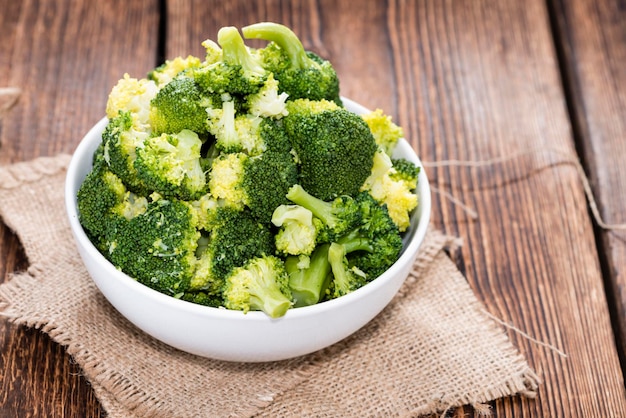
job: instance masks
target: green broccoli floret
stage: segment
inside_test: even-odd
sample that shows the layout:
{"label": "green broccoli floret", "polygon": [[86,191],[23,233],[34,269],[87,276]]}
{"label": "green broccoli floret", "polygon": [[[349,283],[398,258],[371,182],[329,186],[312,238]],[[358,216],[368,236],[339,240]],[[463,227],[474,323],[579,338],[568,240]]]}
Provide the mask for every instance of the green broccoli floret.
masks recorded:
{"label": "green broccoli floret", "polygon": [[280,91],[288,94],[290,100],[305,98],[316,100],[325,99],[333,101],[341,106],[341,101],[339,93],[339,81],[335,70],[329,61],[323,59],[315,53],[305,50],[301,42],[293,31],[286,26],[270,22],[263,22],[243,27],[242,32],[246,38],[262,39],[270,42],[267,46],[258,51],[263,59],[263,65],[279,82]]}
{"label": "green broccoli floret", "polygon": [[184,129],[176,134],[163,134],[145,139],[143,146],[136,149],[136,160],[134,164],[137,176],[148,189],[157,192],[166,197],[177,197],[184,200],[191,200],[205,193],[206,177],[200,162],[200,151],[202,143],[197,134],[192,131]]}
{"label": "green broccoli floret", "polygon": [[162,87],[151,102],[150,113],[150,123],[155,134],[168,133],[177,133],[184,129],[191,130],[201,135],[207,133],[208,128],[206,108],[222,105],[219,96],[204,94],[193,78],[181,74]]}
{"label": "green broccoli floret", "polygon": [[218,33],[218,42],[222,49],[222,59],[209,65],[191,71],[190,74],[204,92],[222,95],[245,95],[257,93],[263,85],[268,74],[261,65],[260,60],[245,44],[238,31],[235,27],[222,27]]}
{"label": "green broccoli floret", "polygon": [[317,245],[317,228],[313,221],[313,215],[311,211],[299,205],[279,205],[272,214],[271,222],[279,229],[275,236],[276,248],[278,252],[284,255],[310,255]]}
{"label": "green broccoli floret", "polygon": [[331,299],[346,295],[361,287],[367,283],[366,275],[356,267],[349,265],[346,255],[347,251],[345,246],[337,243],[331,243],[328,252],[328,260],[330,264],[333,276],[331,287],[332,290],[329,295]]}
{"label": "green broccoli floret", "polygon": [[104,254],[115,266],[141,283],[158,291],[172,296],[181,294],[187,290],[196,268],[197,261],[195,253],[200,235],[196,228],[196,218],[190,205],[185,201],[160,199],[149,202],[145,212],[126,221],[119,219],[114,232],[109,238],[109,248]]}
{"label": "green broccoli floret", "polygon": [[145,212],[147,205],[147,199],[129,192],[120,179],[102,162],[96,162],[93,168],[86,177],[77,193],[77,204],[79,216],[79,221],[96,246],[101,250],[107,249],[110,236],[115,233],[115,227],[119,221],[129,220]]}
{"label": "green broccoli floret", "polygon": [[162,64],[149,72],[146,78],[149,80],[153,80],[159,88],[161,88],[177,77],[180,73],[191,68],[199,68],[202,64],[199,58],[190,55],[185,58],[177,57],[171,60],[167,60]]}
{"label": "green broccoli floret", "polygon": [[[393,160],[385,153],[381,146],[374,157],[374,162],[371,173],[362,186],[361,190],[368,191],[380,204],[386,204],[390,216],[401,232],[406,231],[410,225],[410,216],[413,211],[418,205],[418,196],[414,191],[417,185],[417,181],[419,172],[419,168],[409,161],[401,159]],[[394,161],[396,165],[394,168]]]}
{"label": "green broccoli floret", "polygon": [[289,114],[282,119],[285,129],[292,139],[293,147],[299,161],[301,184],[308,192],[323,200],[327,200],[343,194],[352,195],[358,191],[370,174],[373,164],[373,159],[377,146],[369,128],[363,119],[356,114],[345,109],[331,105],[327,101],[319,102],[300,99],[288,103]]}
{"label": "green broccoli floret", "polygon": [[318,243],[321,243],[333,241],[338,237],[351,230],[363,220],[361,218],[362,214],[359,203],[353,198],[347,195],[343,195],[336,198],[331,201],[325,201],[316,197],[309,193],[300,184],[296,184],[290,187],[286,196],[290,201],[310,211],[318,222],[316,226],[318,233]]}
{"label": "green broccoli floret", "polygon": [[205,291],[209,294],[213,295],[221,292],[225,278],[230,275],[232,270],[245,264],[248,260],[265,255],[275,254],[274,237],[269,225],[258,221],[246,210],[237,210],[224,207],[217,210],[212,221],[212,228],[199,241],[199,247],[196,255],[199,260],[196,272],[192,280],[191,289]]}
{"label": "green broccoli floret", "polygon": [[415,190],[417,187],[419,175],[421,168],[414,163],[406,159],[400,158],[391,158],[392,165],[392,169],[389,174],[392,179],[396,181],[401,181],[405,183],[407,187],[411,190]]}
{"label": "green broccoli floret", "polygon": [[146,190],[144,185],[138,177],[134,165],[136,158],[136,152],[137,148],[143,146],[143,141],[150,136],[150,132],[138,130],[133,122],[133,115],[128,111],[120,111],[118,115],[110,120],[103,132],[102,136],[103,150],[102,157],[112,172],[117,175],[130,190],[139,194],[145,194]]}
{"label": "green broccoli floret", "polygon": [[376,141],[377,145],[381,147],[390,157],[397,144],[399,139],[404,137],[403,129],[392,121],[391,116],[384,114],[380,108],[365,114],[362,117],[368,125]]}
{"label": "green broccoli floret", "polygon": [[350,265],[357,267],[359,271],[365,273],[366,280],[370,281],[379,276],[389,268],[398,259],[403,245],[400,231],[388,212],[387,206],[378,202],[368,192],[361,192],[355,199],[361,208],[362,218],[359,226],[335,241],[345,248]]}
{"label": "green broccoli floret", "polygon": [[289,284],[294,302],[295,307],[309,306],[315,304],[324,299],[332,279],[331,266],[328,259],[328,252],[330,244],[326,243],[317,246],[310,256],[288,256],[285,260],[285,268],[289,275]]}
{"label": "green broccoli floret", "polygon": [[289,96],[285,93],[280,93],[278,82],[270,72],[264,84],[257,93],[246,96],[246,107],[251,115],[262,117],[270,117],[279,119],[287,115],[286,105],[286,101]]}
{"label": "green broccoli floret", "polygon": [[289,202],[285,197],[290,187],[297,182],[297,167],[293,157],[290,153],[268,150],[259,155],[252,156],[242,153],[221,154],[214,160],[209,176],[209,189],[212,196],[216,199],[224,201],[225,205],[239,209],[247,207],[256,218],[264,222],[269,222],[276,207]]}
{"label": "green broccoli floret", "polygon": [[224,306],[229,309],[240,310],[245,313],[251,310],[262,311],[272,318],[284,316],[286,312],[292,305],[291,296],[288,285],[288,277],[282,260],[273,256],[263,256],[249,260],[244,266],[234,269],[226,280],[224,291]]}

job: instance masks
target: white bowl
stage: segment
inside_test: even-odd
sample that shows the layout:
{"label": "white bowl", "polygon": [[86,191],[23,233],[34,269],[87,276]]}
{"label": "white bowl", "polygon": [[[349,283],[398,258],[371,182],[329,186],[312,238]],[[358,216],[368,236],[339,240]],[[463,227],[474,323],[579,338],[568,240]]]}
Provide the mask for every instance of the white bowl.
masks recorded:
{"label": "white bowl", "polygon": [[[77,147],[69,165],[65,187],[65,201],[70,224],[81,257],[94,282],[106,298],[121,314],[146,333],[167,344],[189,353],[219,360],[247,362],[277,361],[308,354],[331,345],[349,336],[373,319],[391,300],[407,277],[427,230],[430,216],[431,201],[429,184],[424,169],[420,171],[418,189],[419,205],[412,217],[410,227],[405,236],[403,253],[394,265],[382,275],[358,290],[339,298],[312,306],[290,309],[282,318],[272,319],[262,312],[244,312],[203,306],[173,298],[145,286],[118,270],[100,254],[88,238],[78,220],[76,194],[84,178],[91,169],[93,153],[101,141],[101,135],[107,123],[106,117],[92,128]],[[403,157],[420,165],[420,161],[409,144],[401,139],[394,156]],[[366,113],[367,109],[345,98],[345,107],[357,113]]]}

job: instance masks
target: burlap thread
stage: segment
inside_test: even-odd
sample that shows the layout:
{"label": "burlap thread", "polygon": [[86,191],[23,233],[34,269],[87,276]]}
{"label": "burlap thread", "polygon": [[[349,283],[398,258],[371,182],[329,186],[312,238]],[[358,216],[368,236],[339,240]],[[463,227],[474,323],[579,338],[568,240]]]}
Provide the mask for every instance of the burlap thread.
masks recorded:
{"label": "burlap thread", "polygon": [[19,237],[30,264],[28,271],[11,274],[0,287],[0,313],[15,324],[39,329],[64,347],[80,367],[110,417],[340,417],[417,416],[440,412],[462,405],[474,405],[477,411],[488,413],[487,402],[506,396],[535,396],[540,380],[508,338],[500,325],[487,315],[466,281],[444,250],[454,249],[459,241],[433,230],[429,231],[408,280],[390,305],[368,325],[344,341],[307,356],[275,363],[247,364],[215,361],[183,353],[145,335],[117,313],[98,291],[83,266],[73,242],[63,205],[63,187],[69,156],[59,155],[0,168],[0,217]]}

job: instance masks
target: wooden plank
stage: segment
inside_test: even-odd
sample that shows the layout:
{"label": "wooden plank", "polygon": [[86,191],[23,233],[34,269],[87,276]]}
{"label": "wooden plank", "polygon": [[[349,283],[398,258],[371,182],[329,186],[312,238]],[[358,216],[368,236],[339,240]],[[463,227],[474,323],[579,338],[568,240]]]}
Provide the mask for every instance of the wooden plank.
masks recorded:
{"label": "wooden plank", "polygon": [[[236,1],[202,12],[204,2],[169,2],[167,50],[169,56],[191,52],[203,39],[215,37],[218,27],[271,19],[291,26],[307,46],[334,62],[340,76],[343,93],[369,107],[381,107],[393,115],[405,129],[408,138],[426,163],[450,159],[495,161],[477,168],[443,167],[427,169],[436,189],[450,192],[476,210],[478,217],[472,220],[461,206],[453,204],[441,194],[434,194],[433,223],[448,232],[462,236],[466,240],[458,259],[478,297],[485,303],[487,311],[529,335],[508,329],[509,335],[544,381],[537,400],[509,398],[492,403],[496,413],[508,416],[625,416],[626,412],[622,377],[615,347],[592,226],[577,170],[572,163],[576,156],[546,6],[540,0],[461,2],[396,1],[380,2],[325,1],[294,3],[266,0],[242,11],[249,3]],[[552,345],[550,349],[531,340],[529,336]]]}
{"label": "wooden plank", "polygon": [[[22,92],[18,102],[0,122],[0,165],[63,152],[71,153],[87,130],[104,115],[106,99],[112,86],[126,71],[135,76],[142,76],[156,64],[158,32],[158,1],[136,2],[115,1],[101,2],[79,1],[52,2],[0,0],[2,39],[0,46],[0,87],[18,87]],[[103,412],[90,387],[64,350],[39,331],[15,327],[2,319],[0,328],[0,416],[41,417],[98,417]],[[24,270],[28,265],[17,238],[0,222],[0,276],[3,280],[10,272]]]}
{"label": "wooden plank", "polygon": [[[573,2],[554,0],[553,7],[559,44],[562,51],[565,81],[571,100],[571,108],[578,137],[603,221],[609,224],[626,224],[626,147],[626,11],[623,1],[614,0],[592,1],[588,0]],[[605,267],[608,297],[614,308],[614,320],[617,336],[618,350],[626,356],[626,231],[600,226],[599,236]],[[626,357],[622,357],[622,368],[626,363]]]}
{"label": "wooden plank", "polygon": [[552,344],[567,354],[565,358],[532,342],[520,333],[508,332],[544,380],[537,401],[512,402],[508,399],[496,402],[496,409],[510,410],[516,416],[622,416],[626,409],[620,368],[615,349],[593,234],[580,181],[574,166],[565,163],[576,157],[563,95],[559,85],[558,63],[552,46],[548,15],[543,1],[502,2],[471,2],[419,3],[413,11],[392,6],[392,34],[407,34],[392,40],[399,71],[410,86],[400,98],[400,115],[424,158],[429,161],[449,159],[482,160],[511,156],[516,158],[472,169],[442,168],[429,171],[436,187],[449,191],[476,210],[479,219],[471,220],[465,211],[439,196],[434,211],[435,223],[467,239],[461,255],[468,279],[491,313],[542,341]]}

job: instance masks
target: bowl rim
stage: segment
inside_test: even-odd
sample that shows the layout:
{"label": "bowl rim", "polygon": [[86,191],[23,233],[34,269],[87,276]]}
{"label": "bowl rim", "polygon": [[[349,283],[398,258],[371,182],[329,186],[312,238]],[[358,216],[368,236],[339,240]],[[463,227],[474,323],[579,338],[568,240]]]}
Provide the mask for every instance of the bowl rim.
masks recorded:
{"label": "bowl rim", "polygon": [[[187,312],[194,315],[230,319],[244,319],[248,321],[278,321],[284,318],[295,318],[314,315],[320,312],[335,309],[359,299],[363,294],[375,292],[382,287],[393,277],[400,272],[404,263],[413,263],[418,250],[424,239],[430,223],[431,205],[430,185],[421,161],[412,147],[403,137],[398,144],[412,150],[412,160],[421,167],[418,180],[418,194],[419,200],[417,213],[412,215],[417,219],[416,227],[409,230],[411,236],[407,241],[398,260],[380,276],[355,291],[335,299],[304,307],[290,308],[282,318],[271,318],[261,311],[252,311],[246,312],[219,307],[213,307],[196,304],[161,293],[141,283],[119,270],[101,254],[88,237],[79,221],[75,194],[85,178],[78,172],[83,163],[82,158],[90,157],[101,139],[101,134],[108,121],[105,116],[93,126],[83,137],[72,155],[67,171],[64,189],[66,210],[74,237],[84,249],[106,272],[124,285],[143,294],[166,307]],[[342,97],[345,106],[357,113],[370,111],[367,108],[349,99]]]}

